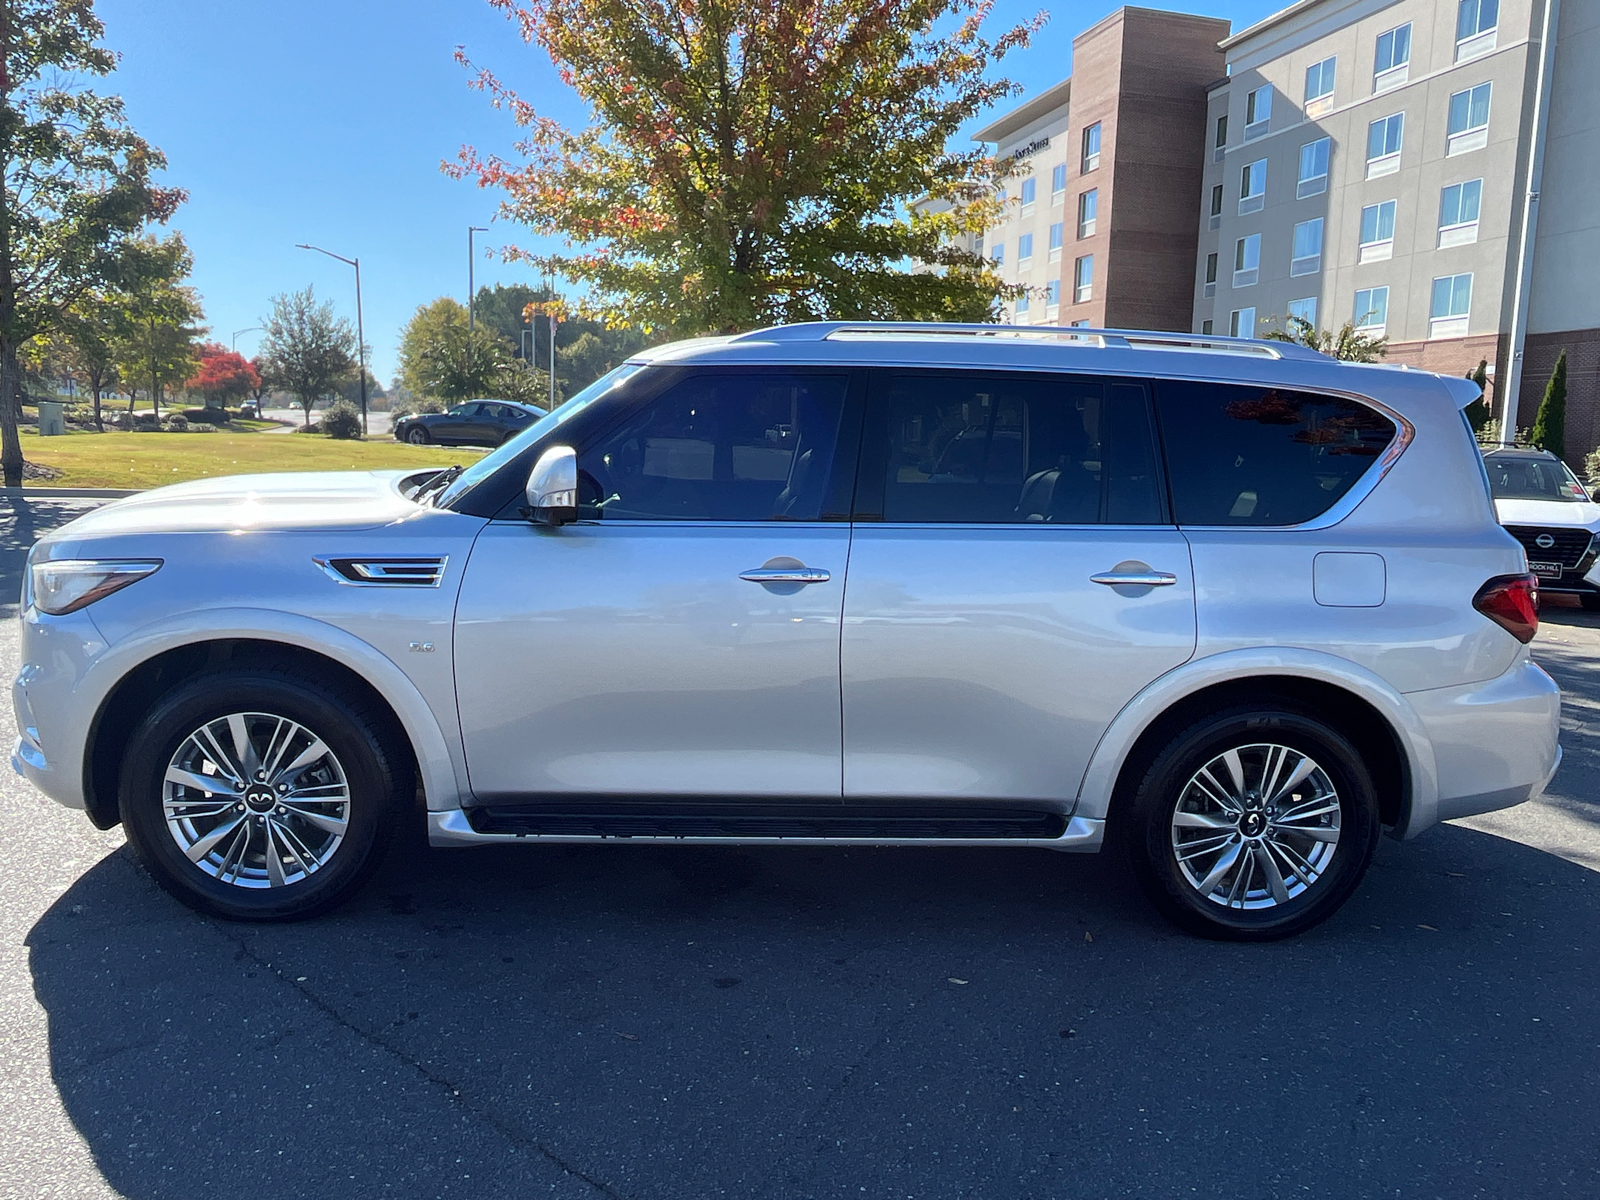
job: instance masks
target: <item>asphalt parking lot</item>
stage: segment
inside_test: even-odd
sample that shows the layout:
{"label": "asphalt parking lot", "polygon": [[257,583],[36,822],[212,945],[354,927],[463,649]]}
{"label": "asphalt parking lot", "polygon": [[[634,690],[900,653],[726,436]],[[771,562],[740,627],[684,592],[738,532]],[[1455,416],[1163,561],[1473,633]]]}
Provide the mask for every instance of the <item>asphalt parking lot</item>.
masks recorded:
{"label": "asphalt parking lot", "polygon": [[[1108,860],[1043,852],[590,847],[437,851],[408,842],[355,904],[315,923],[278,928],[220,924],[194,915],[161,894],[132,861],[119,832],[100,833],[5,770],[0,805],[0,1196],[183,1200],[220,1193],[305,1197],[995,1197],[1592,1196],[1600,1194],[1600,773],[1600,615],[1550,609],[1536,651],[1566,691],[1565,763],[1550,796],[1506,813],[1439,828],[1404,846],[1386,840],[1362,889],[1334,920],[1295,941],[1249,948],[1192,941],[1165,926]],[[22,554],[37,534],[89,502],[0,501],[0,596],[15,597]],[[16,674],[15,626],[0,627],[0,675]],[[0,738],[14,738],[7,703]]]}

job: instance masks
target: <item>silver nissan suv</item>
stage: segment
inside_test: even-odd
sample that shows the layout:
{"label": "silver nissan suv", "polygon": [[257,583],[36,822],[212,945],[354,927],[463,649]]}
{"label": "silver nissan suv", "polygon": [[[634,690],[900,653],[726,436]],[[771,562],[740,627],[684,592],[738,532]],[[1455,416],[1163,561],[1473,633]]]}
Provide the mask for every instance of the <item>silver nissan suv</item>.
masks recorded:
{"label": "silver nissan suv", "polygon": [[178,899],[220,917],[282,921],[326,911],[363,883],[398,825],[424,809],[435,846],[581,842],[1005,846],[1124,853],[1154,903],[1182,928],[1219,938],[1266,939],[1302,931],[1336,911],[1363,878],[1381,831],[1409,839],[1441,820],[1515,805],[1539,793],[1558,766],[1558,687],[1529,657],[1538,594],[1521,546],[1497,524],[1482,463],[1461,409],[1478,394],[1468,382],[1411,370],[1340,363],[1286,343],[1076,329],[816,323],[678,343],[642,353],[467,470],[249,476],[178,484],[104,506],[39,541],[25,581],[16,769],[103,829],[121,821],[142,863]]}

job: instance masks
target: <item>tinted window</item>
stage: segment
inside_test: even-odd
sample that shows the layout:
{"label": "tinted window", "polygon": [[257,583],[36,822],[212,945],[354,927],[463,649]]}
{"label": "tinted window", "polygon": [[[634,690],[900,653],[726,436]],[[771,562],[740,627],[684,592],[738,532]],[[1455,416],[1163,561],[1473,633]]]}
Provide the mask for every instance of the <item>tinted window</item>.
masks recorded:
{"label": "tinted window", "polygon": [[1283,389],[1188,382],[1160,382],[1155,390],[1176,519],[1180,524],[1282,526],[1315,519],[1336,503],[1377,460],[1395,436],[1395,425],[1379,413],[1354,401]]}
{"label": "tinted window", "polygon": [[950,374],[893,376],[886,382],[889,449],[883,519],[891,522],[1151,524],[1162,521],[1145,386],[1095,378]]}
{"label": "tinted window", "polygon": [[1493,496],[1498,499],[1527,499],[1572,502],[1587,500],[1587,494],[1565,465],[1552,459],[1548,460],[1507,456],[1489,455],[1485,461]]}
{"label": "tinted window", "polygon": [[702,376],[686,379],[635,412],[580,453],[580,519],[755,520],[818,520],[836,446],[846,387],[844,376],[751,373]]}

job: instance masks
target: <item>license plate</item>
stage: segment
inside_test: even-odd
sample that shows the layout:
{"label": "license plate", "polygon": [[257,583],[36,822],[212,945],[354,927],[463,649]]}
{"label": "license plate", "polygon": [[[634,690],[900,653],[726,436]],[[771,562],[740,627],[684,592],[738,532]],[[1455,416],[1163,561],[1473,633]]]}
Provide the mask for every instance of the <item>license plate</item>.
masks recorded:
{"label": "license plate", "polygon": [[1540,578],[1551,579],[1559,579],[1563,571],[1561,563],[1537,562],[1530,561],[1529,566],[1530,571]]}

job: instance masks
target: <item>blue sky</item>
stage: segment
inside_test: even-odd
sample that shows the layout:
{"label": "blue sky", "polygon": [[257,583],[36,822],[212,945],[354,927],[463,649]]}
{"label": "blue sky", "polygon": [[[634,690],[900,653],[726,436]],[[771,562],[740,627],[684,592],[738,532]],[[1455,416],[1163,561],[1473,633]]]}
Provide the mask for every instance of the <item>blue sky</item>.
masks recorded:
{"label": "blue sky", "polygon": [[[468,224],[491,227],[479,237],[478,282],[533,281],[527,268],[484,259],[480,252],[512,241],[530,245],[525,231],[493,221],[496,197],[438,171],[463,143],[508,153],[516,134],[508,114],[494,111],[451,57],[458,44],[551,116],[578,125],[586,116],[539,50],[524,45],[504,18],[479,0],[98,0],[108,46],[124,57],[109,88],[124,95],[134,127],[169,156],[168,182],[189,189],[191,199],[174,221],[196,254],[195,279],[216,341],[259,323],[273,294],[310,285],[354,320],[353,273],[339,262],[293,248],[304,241],[362,261],[365,326],[375,372],[387,385],[395,369],[399,331],[416,306],[443,294],[466,297]],[[1113,9],[1113,4],[1057,6],[1032,48],[1008,58],[1005,73],[1035,93],[1067,74],[1072,36]],[[1275,0],[1205,0],[1192,10],[1233,20],[1235,31],[1282,6]],[[997,0],[995,29],[1039,10],[1038,0]],[[238,337],[239,351],[253,355],[259,334],[247,331]]]}

